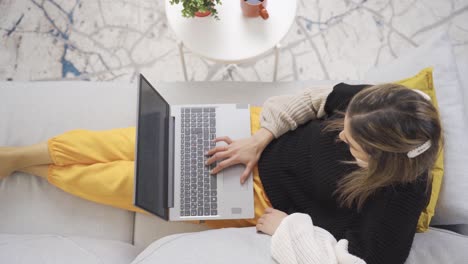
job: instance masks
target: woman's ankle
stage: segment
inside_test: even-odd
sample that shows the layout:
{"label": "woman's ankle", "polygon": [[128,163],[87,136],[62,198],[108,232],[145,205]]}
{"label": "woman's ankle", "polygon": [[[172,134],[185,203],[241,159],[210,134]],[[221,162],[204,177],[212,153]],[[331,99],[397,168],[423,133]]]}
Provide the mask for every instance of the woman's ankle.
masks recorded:
{"label": "woman's ankle", "polygon": [[16,171],[20,169],[19,158],[16,152],[16,148],[12,147],[0,147],[0,179],[4,178],[10,175],[15,171]]}
{"label": "woman's ankle", "polygon": [[30,174],[36,176],[40,177],[47,180],[48,179],[49,165],[36,165],[38,166],[33,166],[19,169],[18,171]]}
{"label": "woman's ankle", "polygon": [[50,157],[49,151],[48,150],[48,146],[46,142],[43,142],[38,144],[27,146],[15,148],[15,153],[12,155],[15,155],[18,168],[24,168],[34,166],[43,165],[47,165],[53,163]]}
{"label": "woman's ankle", "polygon": [[7,177],[15,171],[18,171],[24,168],[35,166],[52,164],[53,162],[50,155],[47,142],[43,142],[38,144],[28,146],[16,147],[0,147],[0,179]]}

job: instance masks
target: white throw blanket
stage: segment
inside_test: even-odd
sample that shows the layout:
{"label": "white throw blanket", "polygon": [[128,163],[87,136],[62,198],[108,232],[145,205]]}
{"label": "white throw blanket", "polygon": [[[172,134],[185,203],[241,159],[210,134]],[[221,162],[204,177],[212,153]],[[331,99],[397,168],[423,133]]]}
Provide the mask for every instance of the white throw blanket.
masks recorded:
{"label": "white throw blanket", "polygon": [[327,231],[319,227],[314,226],[309,215],[296,213],[290,215],[284,219],[272,237],[271,250],[273,258],[280,264],[365,264],[365,261],[353,255],[348,252],[348,242],[345,238],[337,242],[335,238]]}

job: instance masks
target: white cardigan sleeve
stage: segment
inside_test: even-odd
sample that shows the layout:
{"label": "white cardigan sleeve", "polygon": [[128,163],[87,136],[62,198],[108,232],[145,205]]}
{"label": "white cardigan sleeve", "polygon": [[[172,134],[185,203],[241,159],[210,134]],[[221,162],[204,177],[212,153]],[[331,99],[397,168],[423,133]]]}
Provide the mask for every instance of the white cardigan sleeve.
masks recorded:
{"label": "white cardigan sleeve", "polygon": [[305,123],[310,120],[323,117],[325,114],[324,107],[328,96],[332,91],[334,87],[321,87],[323,88],[311,89],[306,89],[302,92],[296,95],[289,95],[275,96],[270,98],[264,103],[260,119],[261,127],[265,128],[271,132],[277,138],[290,130],[295,130],[297,126]]}
{"label": "white cardigan sleeve", "polygon": [[365,264],[365,261],[353,255],[348,252],[348,242],[345,238],[337,242],[335,238],[327,231],[319,227],[314,226],[309,215],[305,214],[296,213],[290,215],[284,219],[272,237],[271,248],[272,257],[280,264]]}

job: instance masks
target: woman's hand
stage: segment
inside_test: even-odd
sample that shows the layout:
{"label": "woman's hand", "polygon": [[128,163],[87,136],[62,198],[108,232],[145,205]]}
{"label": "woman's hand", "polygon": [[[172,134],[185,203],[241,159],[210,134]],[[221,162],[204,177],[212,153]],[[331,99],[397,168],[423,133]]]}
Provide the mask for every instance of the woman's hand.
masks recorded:
{"label": "woman's hand", "polygon": [[272,236],[275,232],[283,220],[283,219],[287,217],[288,215],[282,211],[271,208],[266,208],[265,213],[261,216],[257,222],[256,228],[257,230],[270,235]]}
{"label": "woman's hand", "polygon": [[209,165],[217,161],[224,160],[220,162],[219,161],[216,167],[212,169],[211,174],[215,174],[226,168],[236,164],[244,164],[246,167],[240,178],[241,185],[247,180],[249,175],[257,163],[264,149],[274,138],[273,134],[265,128],[260,128],[255,134],[248,138],[233,141],[228,137],[220,137],[213,140],[216,142],[224,142],[228,144],[224,146],[218,146],[208,151],[207,155],[212,156],[207,160],[206,165]]}

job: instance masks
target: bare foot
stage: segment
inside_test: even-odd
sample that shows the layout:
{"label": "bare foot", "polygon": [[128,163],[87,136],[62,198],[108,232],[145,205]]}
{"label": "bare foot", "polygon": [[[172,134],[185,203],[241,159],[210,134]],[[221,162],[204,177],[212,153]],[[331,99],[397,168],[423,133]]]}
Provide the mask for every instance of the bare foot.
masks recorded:
{"label": "bare foot", "polygon": [[7,147],[0,147],[0,180],[10,175],[16,170],[18,169],[17,164],[17,159],[13,152],[15,148]]}

